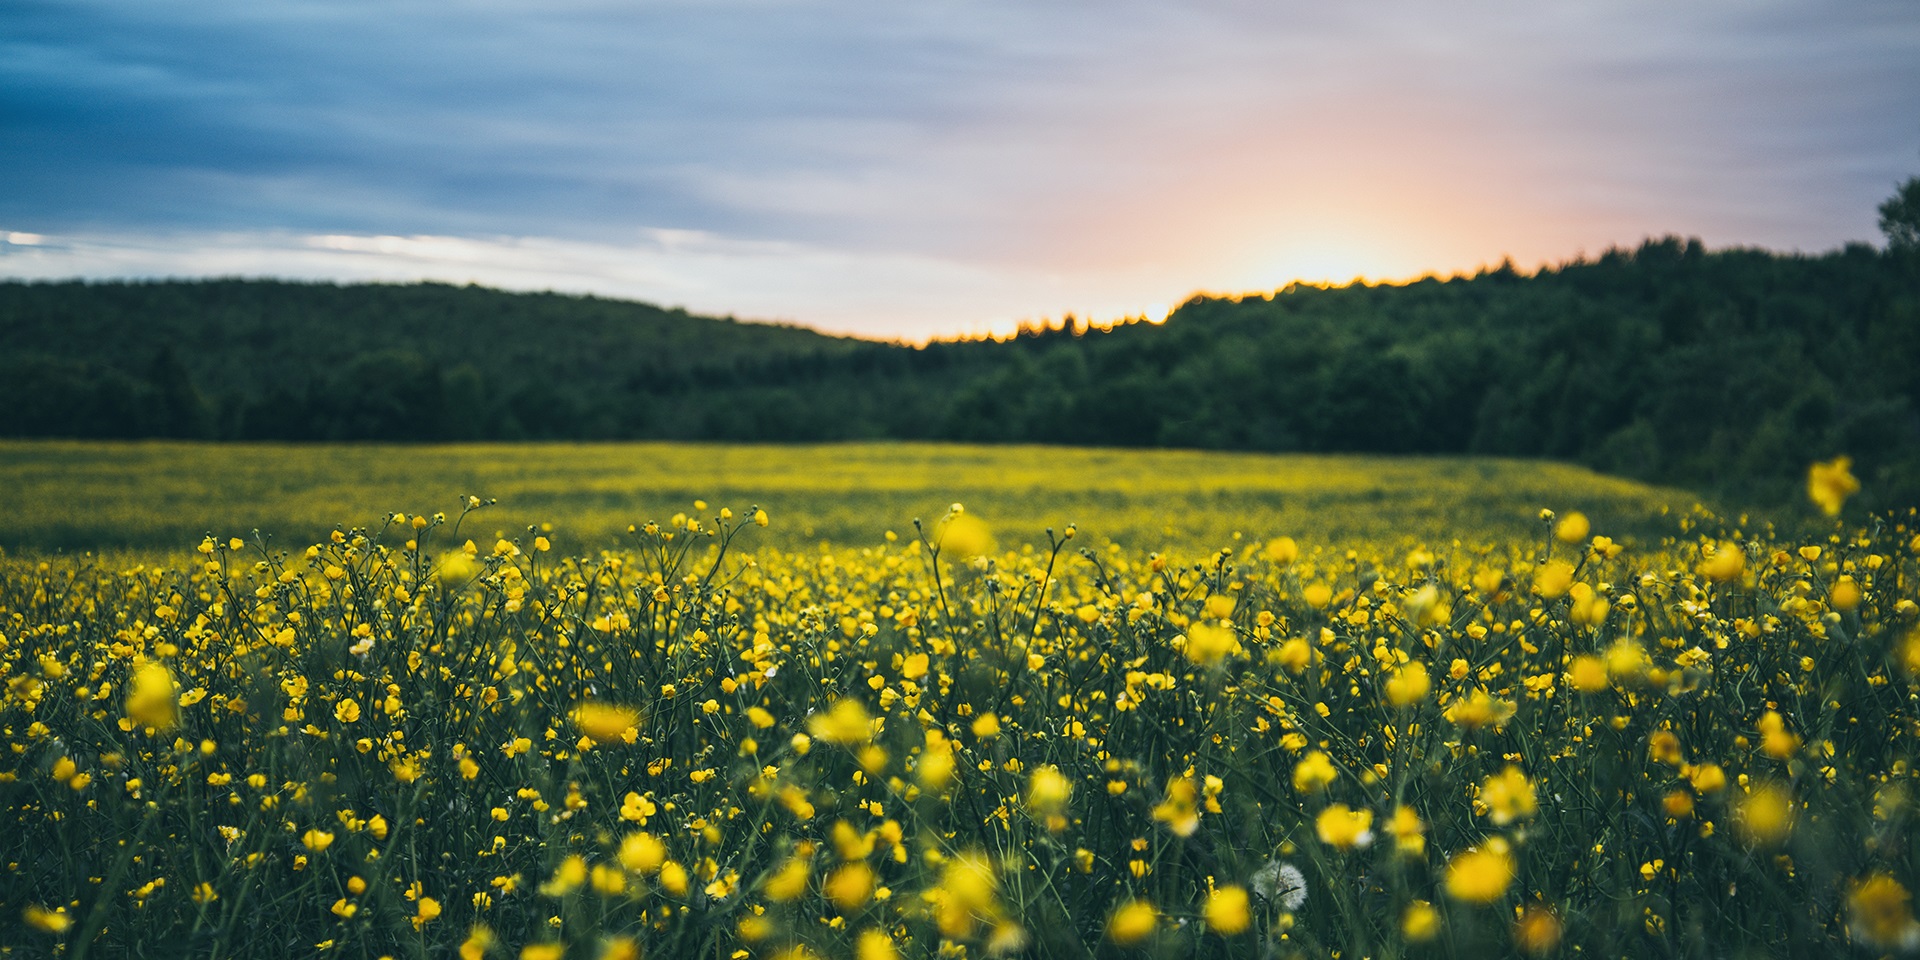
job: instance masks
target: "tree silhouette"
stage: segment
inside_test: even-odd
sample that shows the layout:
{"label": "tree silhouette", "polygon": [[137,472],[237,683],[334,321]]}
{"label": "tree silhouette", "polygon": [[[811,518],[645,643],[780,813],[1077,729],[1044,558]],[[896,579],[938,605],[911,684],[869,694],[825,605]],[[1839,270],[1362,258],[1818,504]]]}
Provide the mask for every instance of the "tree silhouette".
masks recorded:
{"label": "tree silhouette", "polygon": [[1890,251],[1920,252],[1920,177],[1911,177],[1898,187],[1895,194],[1879,206],[1879,227],[1887,238]]}

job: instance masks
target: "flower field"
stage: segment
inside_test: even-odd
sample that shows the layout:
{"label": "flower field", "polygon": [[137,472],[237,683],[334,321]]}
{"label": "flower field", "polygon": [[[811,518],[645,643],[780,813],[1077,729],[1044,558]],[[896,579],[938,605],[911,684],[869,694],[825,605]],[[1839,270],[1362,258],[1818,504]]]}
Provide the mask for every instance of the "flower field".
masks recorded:
{"label": "flower field", "polygon": [[[1125,543],[1086,525],[1028,529],[970,502],[922,518],[873,515],[864,546],[793,535],[777,500],[686,502],[601,544],[534,525],[496,530],[503,504],[390,514],[293,545],[217,528],[192,552],[113,557],[0,556],[0,944],[19,956],[688,957],[1302,957],[1878,955],[1917,949],[1914,767],[1920,758],[1920,525],[1912,516],[1835,519],[1796,536],[1695,510],[1632,515],[1626,492],[1568,489],[1566,501],[1506,495],[1506,526],[1427,517],[1428,526],[1369,527],[1362,499],[1316,530],[1258,528],[1273,517],[1203,514],[1204,492],[1172,514],[1136,497]],[[1815,468],[1809,489],[1838,513],[1853,481],[1838,462]]]}

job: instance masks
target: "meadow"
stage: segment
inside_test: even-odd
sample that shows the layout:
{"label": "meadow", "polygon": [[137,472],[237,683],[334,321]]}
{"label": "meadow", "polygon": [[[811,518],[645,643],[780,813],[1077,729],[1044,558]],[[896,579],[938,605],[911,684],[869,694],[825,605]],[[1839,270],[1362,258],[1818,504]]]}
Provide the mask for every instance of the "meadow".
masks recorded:
{"label": "meadow", "polygon": [[1322,539],[1416,537],[1449,541],[1457,530],[1497,538],[1526,535],[1540,503],[1569,501],[1618,528],[1653,533],[1670,527],[1662,513],[1691,510],[1695,497],[1552,462],[1459,457],[1410,458],[906,443],[767,445],[672,443],[402,445],[362,444],[239,444],[0,441],[0,548],[34,551],[179,551],[211,532],[248,537],[257,529],[293,546],[392,513],[453,511],[469,495],[499,502],[476,519],[490,538],[515,535],[533,525],[572,550],[617,546],[634,523],[686,510],[695,499],[763,505],[783,521],[760,541],[796,550],[825,541],[842,546],[877,545],[889,529],[905,536],[914,518],[935,521],[953,501],[966,504],[1016,539],[1043,539],[1043,530],[1077,522],[1091,535],[1139,550],[1225,546],[1235,532],[1283,531]]}
{"label": "meadow", "polygon": [[1712,514],[1683,494],[1523,460],[1328,458],[911,445],[751,447],[673,445],[369,447],[23,444],[4,447],[0,537],[0,822],[0,946],[24,956],[682,957],[1316,957],[1880,955],[1920,947],[1911,901],[1920,674],[1915,517],[1844,513],[1857,485],[1843,462],[1814,465],[1806,514],[1783,526]]}

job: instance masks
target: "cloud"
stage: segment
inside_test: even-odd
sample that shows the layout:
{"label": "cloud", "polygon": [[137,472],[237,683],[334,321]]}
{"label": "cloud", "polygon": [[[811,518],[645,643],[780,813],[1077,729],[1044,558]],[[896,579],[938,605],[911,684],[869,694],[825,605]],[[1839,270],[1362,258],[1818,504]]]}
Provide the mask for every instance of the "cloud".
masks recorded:
{"label": "cloud", "polygon": [[[0,231],[0,274],[22,279],[107,278],[156,279],[199,276],[258,276],[335,281],[480,283],[507,289],[608,295],[763,321],[799,321],[834,333],[917,341],[939,336],[1011,333],[1020,323],[1046,320],[1067,312],[1101,323],[1142,315],[1158,321],[1187,292],[1176,278],[1127,272],[1067,274],[1000,270],[908,253],[856,255],[789,242],[737,241],[696,231],[654,230],[618,245],[555,238],[290,233],[253,231],[158,234],[131,233],[50,235]],[[1029,309],[1037,301],[1065,308],[1042,315]]]}
{"label": "cloud", "polygon": [[[868,264],[854,272],[898,296],[862,316],[919,312],[1004,321],[1003,288],[1036,297],[1016,313],[1039,316],[1075,308],[1025,278],[1154,276],[1154,288],[1272,287],[1315,270],[1390,275],[1469,268],[1507,254],[1531,263],[1674,231],[1726,243],[1814,250],[1873,235],[1872,207],[1920,163],[1920,24],[1903,0],[1429,4],[1406,0],[1344,5],[1272,2],[749,0],[521,3],[206,0],[190,9],[125,0],[19,0],[0,8],[0,224],[19,231],[93,237],[262,237],[249,263],[266,272],[319,269],[301,248],[265,238],[319,235],[460,237],[483,247],[557,243],[553,250],[627,250],[652,231],[685,231],[733,246],[728,270],[702,274],[722,309],[825,323],[851,315],[782,262]],[[168,268],[200,274],[239,255],[224,242],[200,242],[207,268],[173,257]],[[605,267],[580,267],[580,283],[612,282]]]}

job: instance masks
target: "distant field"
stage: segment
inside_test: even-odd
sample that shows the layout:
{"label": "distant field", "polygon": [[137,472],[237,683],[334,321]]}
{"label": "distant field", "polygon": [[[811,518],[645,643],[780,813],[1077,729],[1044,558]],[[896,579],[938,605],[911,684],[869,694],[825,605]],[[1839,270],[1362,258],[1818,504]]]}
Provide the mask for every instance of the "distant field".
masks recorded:
{"label": "distant field", "polygon": [[376,525],[389,513],[454,512],[467,494],[499,500],[466,528],[477,534],[503,534],[551,523],[557,543],[587,549],[614,546],[629,525],[690,510],[696,498],[737,509],[757,503],[776,518],[760,542],[791,548],[825,541],[848,547],[878,542],[889,529],[908,536],[914,517],[935,520],[955,501],[987,520],[1006,542],[1044,539],[1042,530],[1076,523],[1089,542],[1114,541],[1134,550],[1204,550],[1225,544],[1235,534],[1338,540],[1498,541],[1539,536],[1538,509],[1584,510],[1600,529],[1628,536],[1672,530],[1662,510],[1687,511],[1694,495],[1600,475],[1565,464],[1477,458],[1400,458],[896,443],[791,446],[658,443],[402,446],[0,441],[0,547],[16,552],[185,549],[207,533],[248,536],[254,528],[299,547],[336,526]]}

